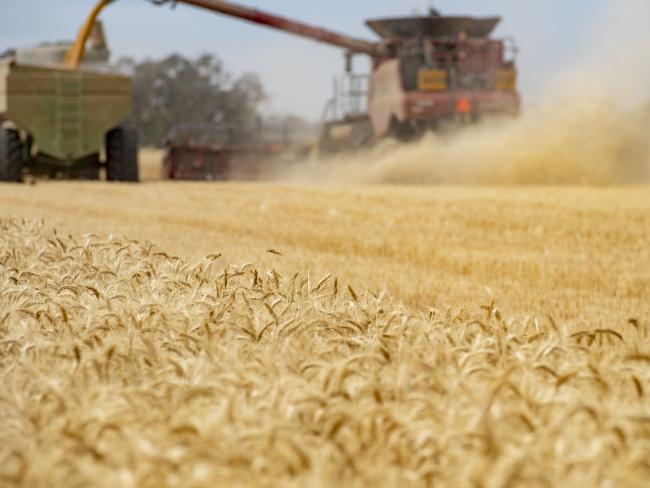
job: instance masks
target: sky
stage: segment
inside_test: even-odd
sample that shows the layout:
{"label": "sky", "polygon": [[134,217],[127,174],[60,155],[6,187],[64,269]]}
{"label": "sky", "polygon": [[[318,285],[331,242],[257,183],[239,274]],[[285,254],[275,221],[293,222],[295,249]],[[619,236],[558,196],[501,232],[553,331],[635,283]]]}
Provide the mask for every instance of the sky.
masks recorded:
{"label": "sky", "polygon": [[[106,9],[101,16],[114,58],[129,56],[139,60],[147,58],[157,59],[174,52],[193,58],[203,53],[214,53],[224,61],[226,68],[235,75],[249,71],[259,74],[269,96],[265,109],[269,113],[291,113],[319,121],[326,102],[332,94],[333,77],[343,72],[343,53],[339,49],[188,6],[155,6],[145,0],[119,0]],[[602,20],[603,7],[627,0],[417,0],[237,0],[240,3],[373,41],[374,35],[364,24],[365,19],[386,16],[409,15],[417,11],[424,13],[430,4],[445,14],[498,15],[504,18],[495,35],[514,37],[519,47],[520,87],[525,104],[531,107],[540,99],[553,75],[572,65],[589,44],[594,24]],[[46,41],[72,39],[96,0],[0,0],[0,51],[10,47],[23,47]]]}

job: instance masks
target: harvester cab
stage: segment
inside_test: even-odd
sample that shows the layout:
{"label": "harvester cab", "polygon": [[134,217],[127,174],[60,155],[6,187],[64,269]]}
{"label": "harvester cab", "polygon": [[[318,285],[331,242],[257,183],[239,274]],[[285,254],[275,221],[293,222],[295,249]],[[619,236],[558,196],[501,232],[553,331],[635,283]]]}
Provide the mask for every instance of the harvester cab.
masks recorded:
{"label": "harvester cab", "polygon": [[494,39],[489,37],[501,20],[497,17],[479,18],[464,16],[443,16],[433,10],[429,16],[368,20],[367,25],[393,48],[393,57],[376,60],[370,85],[369,113],[376,135],[391,133],[401,137],[416,134],[428,128],[435,129],[450,121],[476,121],[489,116],[517,115],[519,108],[519,96],[516,90],[517,73],[515,67],[516,47],[511,40]]}
{"label": "harvester cab", "polygon": [[[492,117],[518,115],[520,102],[516,87],[517,75],[515,65],[517,49],[512,39],[495,39],[490,37],[501,19],[497,17],[479,18],[464,16],[444,16],[432,9],[428,16],[376,19],[367,21],[367,26],[381,38],[380,44],[387,51],[386,55],[373,57],[372,72],[364,82],[363,75],[349,73],[336,84],[335,95],[328,105],[320,148],[331,152],[358,147],[377,137],[390,136],[407,140],[420,135],[428,129],[439,130],[448,126],[458,126]],[[361,106],[360,97],[365,97],[367,111],[364,118],[356,111],[347,109]]]}

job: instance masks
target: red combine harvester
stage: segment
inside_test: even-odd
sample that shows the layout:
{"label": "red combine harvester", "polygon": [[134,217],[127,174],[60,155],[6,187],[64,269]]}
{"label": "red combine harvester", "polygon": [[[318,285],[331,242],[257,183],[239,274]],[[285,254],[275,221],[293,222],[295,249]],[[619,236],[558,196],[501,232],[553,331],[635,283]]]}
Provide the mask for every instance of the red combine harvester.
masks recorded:
{"label": "red combine harvester", "polygon": [[[496,116],[516,116],[521,102],[516,87],[517,75],[515,64],[516,47],[511,40],[489,37],[501,19],[497,17],[444,16],[432,8],[426,16],[369,20],[367,24],[381,39],[375,42],[358,39],[250,8],[219,0],[177,0],[177,2],[195,6],[346,49],[349,90],[344,90],[331,104],[336,117],[326,123],[321,142],[321,148],[335,150],[341,147],[358,146],[386,135],[408,140],[428,129],[438,129],[449,123],[470,122]],[[372,72],[369,77],[352,74],[352,57],[358,53],[372,58]],[[153,0],[157,3],[166,3],[170,0]]]}

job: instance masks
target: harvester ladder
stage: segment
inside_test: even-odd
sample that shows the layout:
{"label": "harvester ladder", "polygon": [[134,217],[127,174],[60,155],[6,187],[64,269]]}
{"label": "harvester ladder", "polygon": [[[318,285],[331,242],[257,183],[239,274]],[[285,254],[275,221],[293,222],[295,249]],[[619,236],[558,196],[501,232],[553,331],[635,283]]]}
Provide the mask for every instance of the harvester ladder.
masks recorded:
{"label": "harvester ladder", "polygon": [[334,94],[333,98],[329,100],[322,117],[324,121],[341,120],[346,118],[361,116],[368,113],[368,102],[369,84],[370,76],[365,74],[357,74],[351,73],[340,78],[335,76],[333,87]]}
{"label": "harvester ladder", "polygon": [[55,111],[55,123],[57,142],[64,153],[80,155],[83,151],[83,144],[84,138],[83,129],[83,78],[79,71],[71,72],[58,72],[57,77]]}

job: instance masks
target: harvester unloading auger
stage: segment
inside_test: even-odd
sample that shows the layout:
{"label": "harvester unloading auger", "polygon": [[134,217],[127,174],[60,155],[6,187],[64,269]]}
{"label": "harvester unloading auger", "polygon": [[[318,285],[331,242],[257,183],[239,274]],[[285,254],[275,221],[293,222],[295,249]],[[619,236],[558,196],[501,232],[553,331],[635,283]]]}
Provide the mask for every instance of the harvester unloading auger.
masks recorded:
{"label": "harvester unloading auger", "polygon": [[[408,138],[452,121],[476,121],[488,116],[517,115],[520,101],[516,88],[517,76],[513,56],[517,49],[506,41],[489,37],[501,18],[478,18],[463,16],[442,16],[433,9],[428,16],[370,20],[366,24],[382,39],[375,42],[362,40],[229,2],[217,0],[149,0],[155,4],[180,3],[202,8],[346,49],[349,62],[355,53],[372,57],[372,72],[368,79],[351,74],[352,86],[340,115],[326,124],[320,146],[325,149],[354,146],[388,135]],[[108,179],[131,181],[137,180],[137,140],[134,130],[119,123],[129,114],[130,82],[122,76],[79,69],[85,54],[86,45],[101,10],[116,0],[100,0],[61,61],[45,67],[13,62],[0,63],[0,104],[0,119],[5,121],[0,132],[0,180],[21,181],[23,167],[49,174],[79,174],[91,178],[98,178],[100,165],[106,166]],[[99,159],[104,146],[105,159]]]}

